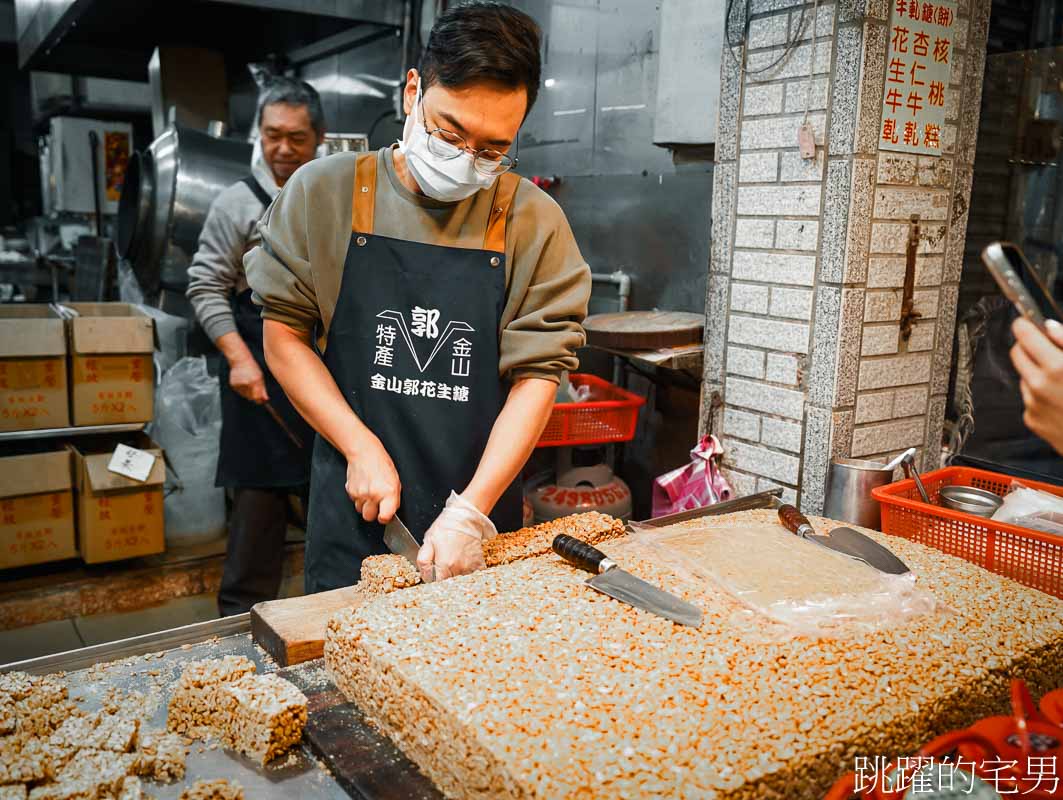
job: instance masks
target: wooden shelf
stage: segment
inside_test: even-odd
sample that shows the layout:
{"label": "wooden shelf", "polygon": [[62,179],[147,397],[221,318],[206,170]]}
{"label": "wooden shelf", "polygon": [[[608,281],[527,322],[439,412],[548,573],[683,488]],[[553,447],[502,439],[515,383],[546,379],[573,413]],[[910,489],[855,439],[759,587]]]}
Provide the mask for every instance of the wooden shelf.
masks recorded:
{"label": "wooden shelf", "polygon": [[698,343],[687,345],[647,350],[628,350],[590,346],[598,350],[632,361],[659,368],[695,373],[700,376],[704,361],[704,344]]}

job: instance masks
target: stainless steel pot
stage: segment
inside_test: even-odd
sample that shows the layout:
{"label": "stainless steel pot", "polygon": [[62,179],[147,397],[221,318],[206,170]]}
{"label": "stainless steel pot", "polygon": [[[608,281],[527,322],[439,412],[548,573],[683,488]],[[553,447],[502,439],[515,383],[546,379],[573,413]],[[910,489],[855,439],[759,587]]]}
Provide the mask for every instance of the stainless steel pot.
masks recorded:
{"label": "stainless steel pot", "polygon": [[187,284],[187,268],[198,245],[198,239],[211,204],[220,192],[250,173],[251,145],[238,140],[215,138],[203,132],[173,124],[145,150],[135,154],[130,160],[119,204],[116,245],[120,256],[130,262],[143,291],[151,296],[163,288],[182,294]]}
{"label": "stainless steel pot", "polygon": [[827,480],[823,515],[829,518],[873,529],[880,529],[880,504],[871,495],[872,489],[888,484],[893,480],[894,465],[852,458],[840,458],[830,463]]}
{"label": "stainless steel pot", "polygon": [[983,517],[990,518],[1003,503],[1003,499],[995,493],[989,491],[967,486],[950,485],[941,487],[938,492],[938,500],[943,507]]}

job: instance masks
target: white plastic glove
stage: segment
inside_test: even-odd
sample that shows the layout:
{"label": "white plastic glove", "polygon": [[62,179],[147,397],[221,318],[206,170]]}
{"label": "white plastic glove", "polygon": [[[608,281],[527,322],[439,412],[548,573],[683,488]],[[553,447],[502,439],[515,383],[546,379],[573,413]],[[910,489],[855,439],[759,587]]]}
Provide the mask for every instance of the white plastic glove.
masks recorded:
{"label": "white plastic glove", "polygon": [[497,536],[497,531],[490,519],[465,498],[452,491],[442,511],[426,533],[424,542],[418,554],[418,567],[425,582],[433,581],[433,566],[435,581],[476,571],[486,567],[483,555],[482,542]]}

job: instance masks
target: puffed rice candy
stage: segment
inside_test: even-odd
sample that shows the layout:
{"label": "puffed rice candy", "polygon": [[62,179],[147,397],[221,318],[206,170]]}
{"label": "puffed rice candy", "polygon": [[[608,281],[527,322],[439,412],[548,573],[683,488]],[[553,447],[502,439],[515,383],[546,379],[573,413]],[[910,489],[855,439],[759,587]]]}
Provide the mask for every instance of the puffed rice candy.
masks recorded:
{"label": "puffed rice candy", "polygon": [[[701,628],[683,627],[588,589],[585,574],[552,555],[377,598],[331,617],[323,656],[332,680],[450,797],[471,799],[575,797],[747,800],[819,798],[855,757],[891,753],[912,752],[942,730],[962,728],[1007,706],[1009,677],[1025,679],[1035,694],[1063,684],[1063,632],[1059,600],[917,543],[865,531],[897,553],[950,612],[920,616],[871,633],[854,632],[836,639],[792,635],[715,587],[686,585],[675,572],[653,559],[632,556],[621,542],[602,547],[635,575],[683,596],[705,612]],[[775,511],[754,511],[714,518],[713,527],[778,525]],[[818,529],[831,529],[830,520],[812,519]]]}
{"label": "puffed rice candy", "polygon": [[307,697],[292,684],[276,675],[257,675],[251,674],[223,687],[221,691],[222,703],[228,713],[222,739],[227,747],[241,752],[264,764],[300,741],[307,718]]}
{"label": "puffed rice candy", "polygon": [[142,783],[139,777],[133,776],[128,776],[123,780],[121,791],[118,795],[117,800],[143,800],[144,795]]}
{"label": "puffed rice candy", "polygon": [[137,758],[132,754],[83,749],[76,753],[58,774],[58,782],[78,783],[83,782],[95,783],[97,795],[112,794],[120,792],[126,776],[134,772]]}
{"label": "puffed rice candy", "polygon": [[53,779],[69,758],[72,752],[69,748],[55,747],[49,745],[39,739],[22,736],[9,736],[0,739],[0,784],[40,782]]}
{"label": "puffed rice candy", "polygon": [[99,793],[98,785],[94,781],[88,780],[79,780],[77,781],[64,781],[37,786],[30,791],[28,796],[29,800],[97,800]]}
{"label": "puffed rice candy", "polygon": [[255,672],[255,664],[244,656],[228,655],[218,659],[191,662],[185,668],[172,694],[168,710],[168,730],[195,738],[205,738],[218,734],[224,723],[224,716],[221,710],[219,692],[223,685]]}
{"label": "puffed rice candy", "polygon": [[134,766],[134,771],[138,776],[151,778],[159,782],[170,783],[184,778],[186,766],[187,748],[179,735],[171,733],[151,732],[141,736]]}
{"label": "puffed rice candy", "polygon": [[226,778],[207,781],[198,781],[184,790],[179,800],[244,800],[244,793],[241,785],[236,782],[230,783]]}

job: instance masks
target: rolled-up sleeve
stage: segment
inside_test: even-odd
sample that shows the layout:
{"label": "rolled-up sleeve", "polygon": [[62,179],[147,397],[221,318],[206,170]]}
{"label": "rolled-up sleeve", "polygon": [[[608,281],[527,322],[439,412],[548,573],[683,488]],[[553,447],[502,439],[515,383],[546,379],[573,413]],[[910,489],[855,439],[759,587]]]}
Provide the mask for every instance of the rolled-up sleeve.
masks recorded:
{"label": "rolled-up sleeve", "polygon": [[536,216],[527,234],[520,237],[528,246],[517,250],[511,278],[510,302],[519,294],[519,300],[507,318],[504,314],[500,340],[500,374],[513,381],[529,377],[543,378],[557,382],[563,372],[578,369],[577,349],[586,342],[582,323],[586,316],[591,290],[591,271],[583,259],[563,213],[549,200],[550,205],[539,210],[547,212]]}
{"label": "rolled-up sleeve", "polygon": [[311,333],[320,318],[320,314],[310,256],[310,241],[308,197],[304,181],[300,180],[301,171],[294,174],[258,223],[262,243],[244,255],[244,267],[248,283],[253,291],[253,300],[263,307],[263,318],[278,321],[300,332]]}

